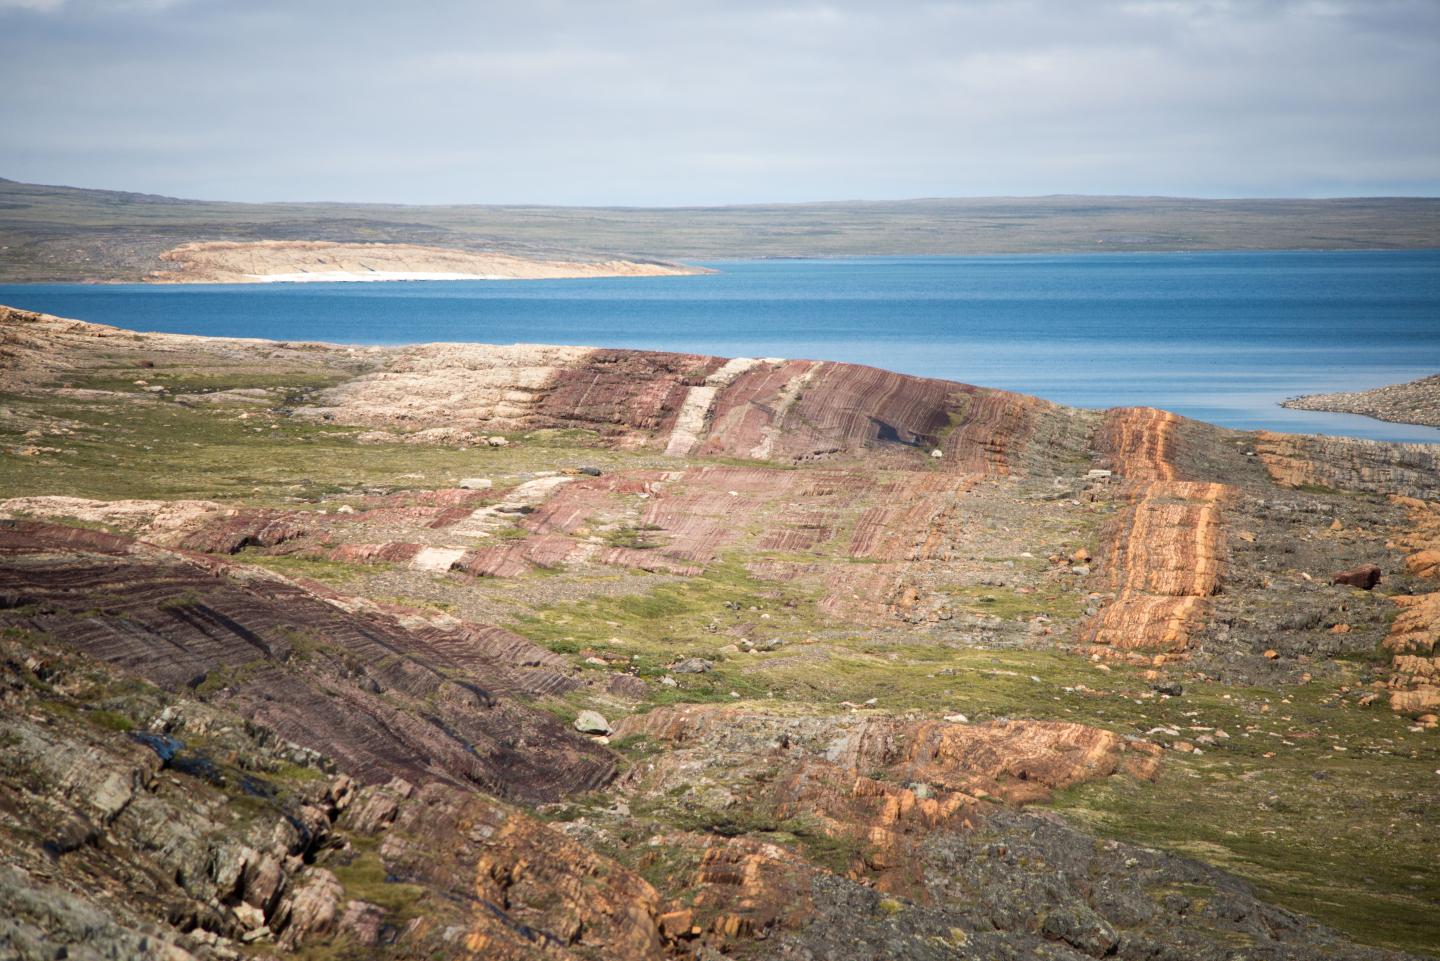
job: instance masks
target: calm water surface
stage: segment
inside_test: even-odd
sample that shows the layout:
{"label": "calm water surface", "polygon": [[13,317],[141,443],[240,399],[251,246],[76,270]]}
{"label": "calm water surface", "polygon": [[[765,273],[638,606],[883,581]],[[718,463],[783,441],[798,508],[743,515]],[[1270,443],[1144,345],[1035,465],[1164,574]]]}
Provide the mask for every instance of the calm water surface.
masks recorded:
{"label": "calm water surface", "polygon": [[1284,410],[1277,402],[1298,393],[1369,388],[1440,372],[1440,251],[1314,253],[1117,254],[716,262],[717,274],[691,277],[545,281],[177,286],[111,285],[0,285],[0,303],[140,330],[373,344],[433,341],[529,342],[675,350],[733,356],[803,357],[846,361],[1020,391],[1079,406],[1152,405],[1228,426],[1440,442],[1440,431],[1348,416]]}

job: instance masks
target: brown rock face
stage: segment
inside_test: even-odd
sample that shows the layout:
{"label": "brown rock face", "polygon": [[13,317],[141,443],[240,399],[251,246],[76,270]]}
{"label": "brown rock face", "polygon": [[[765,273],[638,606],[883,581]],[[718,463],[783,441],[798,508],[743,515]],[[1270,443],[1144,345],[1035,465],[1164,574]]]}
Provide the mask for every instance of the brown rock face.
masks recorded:
{"label": "brown rock face", "polygon": [[[1428,593],[1394,596],[1390,598],[1400,607],[1383,646],[1392,653],[1392,673],[1388,681],[1390,691],[1389,702],[1392,710],[1418,717],[1440,708],[1440,590]],[[1440,504],[1402,497],[1394,499],[1409,509],[1412,526],[1401,538],[1403,545],[1414,551],[1407,557],[1407,569],[1429,580],[1440,579],[1440,571],[1429,561],[1440,546]]]}
{"label": "brown rock face", "polygon": [[1107,655],[1140,649],[1180,653],[1209,615],[1209,598],[1219,590],[1225,550],[1223,503],[1234,492],[1224,484],[1177,480],[1177,427],[1182,420],[1171,413],[1147,408],[1127,408],[1108,411],[1095,443],[1112,470],[1131,481],[1125,489],[1130,504],[1106,529],[1103,564],[1116,598],[1082,627],[1079,639],[1095,652]]}
{"label": "brown rock face", "polygon": [[[1021,805],[1046,800],[1053,790],[1122,773],[1141,778],[1153,777],[1158,767],[1158,747],[1084,725],[1031,721],[1000,721],[976,725],[883,718],[841,718],[825,727],[716,706],[662,708],[618,723],[616,737],[639,735],[671,744],[683,753],[705,746],[732,755],[755,752],[755,760],[770,771],[764,787],[742,800],[745,809],[813,824],[826,835],[855,845],[856,854],[847,869],[855,876],[870,876],[886,887],[901,891],[916,882],[912,872],[914,847],[935,831],[968,829],[998,804]],[[685,775],[686,767],[662,763],[646,793],[662,793]],[[775,918],[752,916],[746,924],[763,927]]]}
{"label": "brown rock face", "polygon": [[1280,434],[1261,431],[1255,449],[1276,483],[1286,487],[1316,487],[1358,491],[1378,491],[1415,498],[1440,498],[1440,447],[1424,444],[1386,444],[1362,439]]}
{"label": "brown rock face", "polygon": [[[396,776],[478,786],[503,797],[543,800],[597,786],[609,779],[614,765],[604,751],[573,736],[555,717],[524,705],[515,696],[554,689],[565,679],[548,666],[555,657],[506,632],[477,625],[414,630],[385,615],[352,613],[281,578],[146,546],[116,535],[34,522],[0,521],[0,594],[23,601],[25,614],[3,616],[6,624],[55,634],[91,656],[134,671],[171,690],[195,689],[290,740],[332,755],[359,778],[379,782]],[[462,670],[455,680],[435,668],[443,663]],[[96,614],[97,597],[108,598]]]}
{"label": "brown rock face", "polygon": [[1116,650],[1148,649],[1181,652],[1207,615],[1208,598],[1219,590],[1224,543],[1222,504],[1228,492],[1224,485],[1174,481],[1154,481],[1131,488],[1132,504],[1111,527],[1107,539],[1107,568],[1116,598],[1082,628],[1081,641]]}
{"label": "brown rock face", "polygon": [[[1,501],[0,652],[0,946],[17,904],[31,929],[38,901],[81,891],[123,922],[121,936],[77,913],[70,929],[129,957],[146,923],[205,961],[294,949],[299,955],[653,961],[726,957],[1222,957],[1237,944],[1264,957],[1371,957],[1256,901],[1240,882],[1165,853],[1101,839],[1054,811],[1021,810],[1073,785],[1095,783],[1084,818],[1195,805],[1195,828],[1235,854],[1245,853],[1208,827],[1240,797],[1188,775],[1230,769],[1237,793],[1269,788],[1263,755],[1330,759],[1330,737],[1310,731],[1315,699],[1283,697],[1293,675],[1341,712],[1378,702],[1382,687],[1339,689],[1328,656],[1368,651],[1389,631],[1391,705],[1424,720],[1440,706],[1439,592],[1406,594],[1440,570],[1440,513],[1417,499],[1402,531],[1399,509],[1376,498],[1277,489],[1246,436],[1152,410],[1072,411],[1032,398],[842,364],[550,347],[436,345],[379,350],[206,341],[122,332],[28,315],[0,325],[0,356],[27,409],[0,417],[6,435],[34,411],[48,421],[35,435],[77,450],[0,465],[33,490],[66,473],[134,403],[160,424],[200,415],[285,426],[278,443],[335,445],[314,477],[254,492],[216,486],[235,503],[30,497]],[[272,383],[271,359],[331,387],[303,415],[341,428],[283,421],[289,389],[259,390],[244,413],[138,392],[84,390],[46,407],[72,367],[101,383],[156,361],[178,373],[217,357]],[[1327,446],[1283,439],[1268,454],[1305,486],[1333,477],[1425,487],[1424,457],[1406,450],[1339,447],[1340,468],[1310,464]],[[1080,662],[1053,649],[1076,645],[1159,665],[1186,660],[1185,678]],[[1387,591],[1362,595],[1315,575],[1373,560],[1384,564]],[[1291,779],[1287,801],[1307,817],[1333,803],[1339,785]],[[1162,749],[1132,732],[1163,730],[1175,776],[1144,785],[1107,779],[1155,777]],[[599,711],[613,741],[579,737],[564,720]],[[127,420],[126,451],[148,464],[151,436]],[[1420,837],[1398,817],[1370,852]],[[1371,813],[1396,814],[1408,787],[1388,784]],[[268,572],[308,569],[367,597]],[[1336,725],[1334,746],[1354,750],[1353,725]],[[215,455],[244,474],[241,446]],[[1273,827],[1280,811],[1242,812]]]}
{"label": "brown rock face", "polygon": [[1173,413],[1151,408],[1118,408],[1107,411],[1094,442],[1111,470],[1131,480],[1173,480],[1177,474],[1173,460],[1175,445],[1175,427],[1182,419]]}
{"label": "brown rock face", "polygon": [[590,429],[627,446],[649,446],[669,453],[737,456],[791,463],[852,458],[861,452],[872,465],[917,466],[930,463],[932,450],[940,450],[939,466],[946,471],[997,474],[1020,473],[1046,466],[1083,447],[1088,415],[1029,397],[853,365],[805,361],[724,359],[684,354],[528,346],[428,345],[391,351],[383,369],[327,391],[301,414],[348,424],[410,430],[458,427],[475,432],[544,428]]}
{"label": "brown rock face", "polygon": [[798,930],[813,917],[810,888],[819,872],[813,865],[780,846],[740,838],[717,841],[705,849],[694,883],[699,890],[690,917],[692,934],[697,926],[704,940],[719,949],[738,941],[760,939],[777,929]]}
{"label": "brown rock face", "polygon": [[462,943],[473,955],[505,961],[540,958],[601,958],[610,961],[657,961],[664,956],[658,922],[661,901],[653,888],[640,877],[560,833],[524,815],[479,796],[436,785],[422,789],[412,802],[403,804],[381,850],[388,871],[399,878],[456,894],[472,902],[471,921]]}

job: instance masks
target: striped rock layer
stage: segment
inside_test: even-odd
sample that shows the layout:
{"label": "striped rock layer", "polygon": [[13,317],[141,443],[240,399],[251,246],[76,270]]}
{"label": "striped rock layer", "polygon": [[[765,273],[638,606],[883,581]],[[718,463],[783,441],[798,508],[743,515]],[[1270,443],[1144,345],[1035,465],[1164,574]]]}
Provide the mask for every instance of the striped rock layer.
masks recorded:
{"label": "striped rock layer", "polygon": [[478,787],[501,797],[541,801],[602,785],[615,771],[610,755],[576,736],[551,715],[525,704],[526,697],[573,688],[563,660],[504,630],[461,622],[404,622],[371,606],[355,605],[251,568],[233,567],[200,555],[165,550],[115,535],[30,521],[0,521],[0,595],[22,613],[11,625],[61,637],[84,654],[137,673],[168,690],[192,690],[295,743],[331,755],[354,777],[375,783],[394,777]]}
{"label": "striped rock layer", "polygon": [[[1389,703],[1396,712],[1414,715],[1440,714],[1440,584],[1436,590],[1426,593],[1393,596],[1392,600],[1401,608],[1384,643],[1392,654],[1392,674],[1388,682],[1390,688]],[[1440,581],[1440,504],[1408,498],[1395,498],[1409,509],[1414,526],[1401,540],[1401,546],[1407,549],[1406,567],[1410,573],[1428,582]]]}
{"label": "striped rock layer", "polygon": [[548,428],[592,430],[624,446],[653,448],[671,455],[718,455],[795,463],[855,455],[913,463],[940,450],[939,466],[948,471],[1005,474],[1044,466],[1084,446],[1090,416],[1026,396],[848,364],[770,359],[724,359],[697,355],[539,346],[426,345],[397,351],[377,370],[327,391],[300,414],[346,424],[409,430],[455,427],[481,432]]}
{"label": "striped rock layer", "polygon": [[1126,480],[1125,494],[1128,504],[1106,530],[1103,565],[1116,598],[1081,627],[1079,640],[1095,653],[1110,655],[1139,651],[1179,654],[1208,618],[1210,597],[1220,590],[1225,552],[1223,503],[1234,491],[1224,484],[1178,480],[1174,459],[1176,428],[1181,419],[1167,412],[1143,408],[1108,411],[1096,440],[1115,472]]}

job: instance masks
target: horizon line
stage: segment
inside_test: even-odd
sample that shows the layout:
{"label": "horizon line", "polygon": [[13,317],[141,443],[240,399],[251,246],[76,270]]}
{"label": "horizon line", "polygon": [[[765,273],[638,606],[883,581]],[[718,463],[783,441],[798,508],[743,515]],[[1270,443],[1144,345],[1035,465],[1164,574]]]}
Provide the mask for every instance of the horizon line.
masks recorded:
{"label": "horizon line", "polygon": [[1149,201],[1179,201],[1219,203],[1276,202],[1410,201],[1440,201],[1440,194],[1340,194],[1322,197],[1286,195],[1249,196],[1204,196],[1177,194],[1053,193],[1036,194],[932,195],[879,198],[852,197],[817,200],[761,200],[720,203],[677,203],[663,204],[452,201],[421,203],[399,201],[319,200],[292,200],[278,199],[255,201],[190,197],[117,188],[41,183],[0,177],[0,184],[41,188],[127,195],[185,203],[254,206],[292,205],[321,206],[437,208],[465,208],[470,207],[615,210],[717,210],[762,207],[805,207],[809,206],[907,204],[965,201],[1038,201],[1071,199]]}

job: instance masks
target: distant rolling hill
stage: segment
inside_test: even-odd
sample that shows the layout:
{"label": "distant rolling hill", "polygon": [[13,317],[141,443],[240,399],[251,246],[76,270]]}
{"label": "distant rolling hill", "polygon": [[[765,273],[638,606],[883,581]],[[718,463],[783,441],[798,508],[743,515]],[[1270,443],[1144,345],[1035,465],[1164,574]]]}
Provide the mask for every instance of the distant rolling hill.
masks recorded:
{"label": "distant rolling hill", "polygon": [[1398,198],[1210,200],[1176,198],[1074,196],[866,201],[671,208],[599,208],[493,205],[410,206],[379,204],[309,203],[250,204],[187,200],[128,192],[27,184],[0,179],[0,282],[107,280],[139,280],[160,265],[160,254],[181,244],[199,241],[304,240],[346,242],[398,242],[553,258],[697,259],[1125,251],[1327,249],[1392,249],[1440,247],[1440,198]]}

